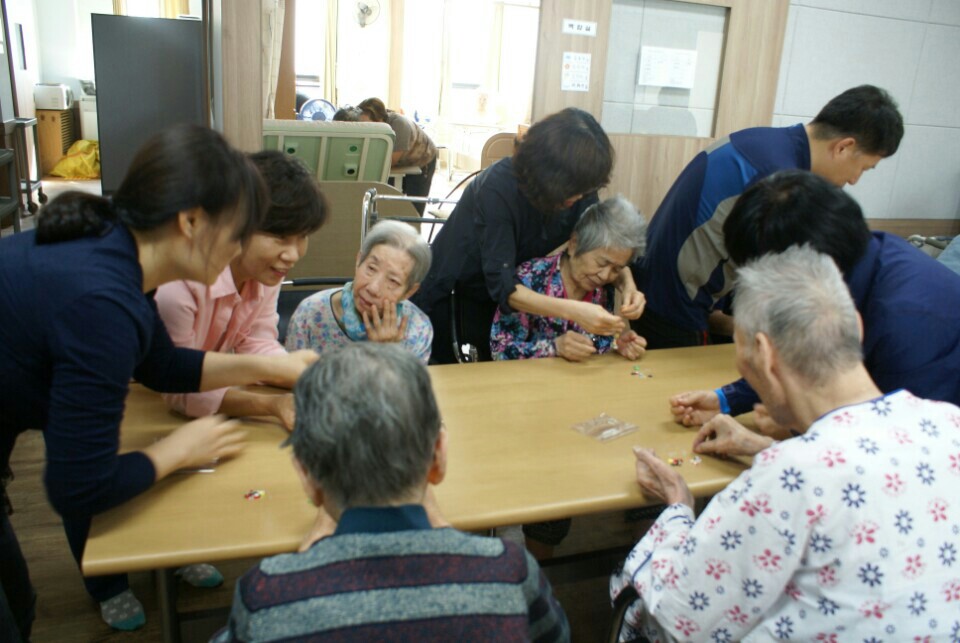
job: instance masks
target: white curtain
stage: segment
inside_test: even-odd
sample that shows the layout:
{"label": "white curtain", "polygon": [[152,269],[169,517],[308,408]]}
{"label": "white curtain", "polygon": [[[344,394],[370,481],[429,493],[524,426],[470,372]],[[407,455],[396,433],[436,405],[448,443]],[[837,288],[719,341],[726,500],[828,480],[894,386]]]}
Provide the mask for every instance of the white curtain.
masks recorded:
{"label": "white curtain", "polygon": [[278,81],[283,35],[283,27],[285,8],[285,0],[262,0],[262,40],[261,44],[262,52],[262,66],[261,75],[263,84],[262,93],[264,102],[263,107],[264,118],[275,118],[275,104]]}
{"label": "white curtain", "polygon": [[338,0],[327,0],[327,11],[324,66],[324,98],[339,107],[337,87],[337,44],[338,22]]}

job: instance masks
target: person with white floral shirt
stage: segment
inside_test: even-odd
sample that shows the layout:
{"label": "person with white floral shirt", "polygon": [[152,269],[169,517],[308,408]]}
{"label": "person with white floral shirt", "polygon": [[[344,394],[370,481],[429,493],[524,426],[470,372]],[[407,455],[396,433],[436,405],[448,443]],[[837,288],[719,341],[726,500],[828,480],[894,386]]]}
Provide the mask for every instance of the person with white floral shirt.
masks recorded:
{"label": "person with white floral shirt", "polygon": [[694,517],[692,497],[678,470],[668,466],[647,449],[635,448],[637,480],[646,495],[669,505],[610,581],[612,597],[632,584],[640,597],[628,612],[620,640],[643,636],[650,640],[732,641],[781,640],[820,641],[960,641],[960,508],[955,491],[960,480],[960,409],[950,404],[919,399],[903,389],[883,395],[865,370],[861,359],[859,318],[835,263],[807,247],[794,247],[779,255],[768,255],[739,270],[735,308],[737,366],[780,425],[807,427],[798,437],[777,443],[750,432],[725,415],[703,427],[693,442],[696,453],[725,455],[756,454],[753,465],[711,501],[699,518]]}

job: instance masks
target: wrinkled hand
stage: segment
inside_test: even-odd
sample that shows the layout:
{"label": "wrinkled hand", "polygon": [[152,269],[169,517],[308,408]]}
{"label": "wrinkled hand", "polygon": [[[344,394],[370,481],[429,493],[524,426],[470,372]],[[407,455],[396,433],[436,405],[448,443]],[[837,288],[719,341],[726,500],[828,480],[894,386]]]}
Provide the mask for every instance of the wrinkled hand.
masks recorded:
{"label": "wrinkled hand", "polygon": [[294,399],[292,394],[279,395],[271,396],[270,404],[271,414],[279,419],[282,425],[288,432],[293,430],[295,419],[295,410]]}
{"label": "wrinkled hand", "polygon": [[636,475],[638,484],[646,495],[656,498],[668,504],[674,504],[681,503],[693,508],[693,497],[686,483],[677,471],[658,458],[653,450],[634,446],[634,452],[636,459]]}
{"label": "wrinkled hand", "polygon": [[387,299],[384,303],[382,319],[375,307],[370,315],[365,311],[361,314],[367,332],[367,336],[370,341],[384,343],[401,342],[406,335],[407,323],[407,318],[403,317],[398,321],[397,311],[398,303]]}
{"label": "wrinkled hand", "polygon": [[644,294],[634,288],[627,288],[621,293],[622,297],[622,302],[620,310],[620,315],[627,319],[634,320],[640,318],[645,308],[646,300]]}
{"label": "wrinkled hand", "polygon": [[555,339],[554,343],[557,355],[569,361],[576,362],[583,361],[597,352],[592,340],[588,336],[572,331],[568,331]]}
{"label": "wrinkled hand", "polygon": [[265,379],[263,383],[279,387],[292,389],[299,377],[305,369],[319,359],[319,355],[311,349],[304,349],[295,351],[279,356],[270,356],[272,371],[271,376]]}
{"label": "wrinkled hand", "polygon": [[320,506],[318,510],[317,516],[310,530],[302,541],[298,549],[301,553],[307,550],[315,543],[323,538],[330,536],[334,533],[337,527],[337,521],[331,517],[324,507]]}
{"label": "wrinkled hand", "polygon": [[632,330],[625,330],[617,340],[617,352],[628,360],[638,360],[644,355],[647,343],[645,339]]}
{"label": "wrinkled hand", "polygon": [[584,302],[578,302],[576,314],[572,320],[589,333],[606,336],[617,336],[625,329],[625,323],[623,319],[606,311],[601,305]]}
{"label": "wrinkled hand", "polygon": [[789,428],[779,424],[772,418],[764,405],[760,403],[754,405],[754,421],[760,433],[776,440],[783,440],[791,438],[794,435]]}
{"label": "wrinkled hand", "polygon": [[701,454],[721,456],[753,456],[774,443],[771,438],[759,435],[749,430],[728,415],[721,414],[716,416],[701,427],[693,442],[693,451]]}
{"label": "wrinkled hand", "polygon": [[677,394],[669,399],[670,407],[675,421],[685,426],[698,426],[704,424],[720,412],[719,398],[713,390],[696,390]]}
{"label": "wrinkled hand", "polygon": [[245,447],[246,431],[240,429],[240,423],[236,420],[229,420],[223,415],[212,415],[192,421],[181,426],[155,445],[176,455],[178,464],[177,468],[192,468],[204,466],[238,455]]}

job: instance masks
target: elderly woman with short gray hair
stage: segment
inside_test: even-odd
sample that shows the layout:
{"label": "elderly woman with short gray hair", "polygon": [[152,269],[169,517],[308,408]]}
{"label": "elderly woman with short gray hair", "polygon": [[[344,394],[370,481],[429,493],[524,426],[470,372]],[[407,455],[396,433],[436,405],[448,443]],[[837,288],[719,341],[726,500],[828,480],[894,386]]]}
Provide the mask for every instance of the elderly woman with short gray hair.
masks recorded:
{"label": "elderly woman with short gray hair", "polygon": [[[644,251],[646,223],[644,218],[627,199],[617,196],[592,206],[585,211],[576,224],[564,251],[560,254],[531,260],[517,267],[516,278],[519,283],[533,291],[545,295],[597,304],[612,313],[614,309],[613,285],[622,270]],[[498,310],[491,331],[491,351],[494,359],[501,360],[559,356],[572,361],[581,361],[594,354],[604,353],[614,348],[627,359],[636,360],[644,353],[646,341],[629,329],[617,337],[592,335],[570,320],[516,312],[505,314]]]}
{"label": "elderly woman with short gray hair", "polygon": [[326,290],[310,296],[300,303],[290,321],[286,338],[286,349],[291,350],[309,348],[321,353],[358,341],[391,342],[400,343],[426,364],[430,356],[433,332],[429,318],[407,298],[417,291],[431,264],[430,248],[413,227],[401,222],[386,220],[375,225],[365,239],[358,254],[354,279],[342,288]]}

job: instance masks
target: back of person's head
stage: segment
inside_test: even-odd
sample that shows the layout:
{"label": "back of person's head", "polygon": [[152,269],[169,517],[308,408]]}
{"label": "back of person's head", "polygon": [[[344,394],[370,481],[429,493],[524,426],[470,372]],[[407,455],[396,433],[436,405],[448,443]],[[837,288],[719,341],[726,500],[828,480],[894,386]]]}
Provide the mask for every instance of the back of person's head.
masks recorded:
{"label": "back of person's head", "polygon": [[407,289],[422,282],[429,271],[432,259],[431,248],[414,227],[403,222],[386,219],[379,222],[372,227],[362,243],[358,263],[365,261],[373,249],[379,245],[386,245],[404,251],[411,257],[413,264],[408,278]]}
{"label": "back of person's head", "polygon": [[296,411],[295,427],[288,440],[296,457],[313,479],[341,509],[358,506],[384,506],[409,495],[426,482],[441,427],[441,420],[426,368],[408,351],[398,346],[371,342],[355,342],[319,360],[306,370],[297,382],[294,392]]}
{"label": "back of person's head", "polygon": [[744,350],[752,351],[752,341],[758,332],[767,335],[786,366],[813,385],[827,384],[835,375],[857,365],[862,359],[858,318],[850,293],[836,265],[830,257],[805,245],[792,247],[779,254],[769,254],[739,268],[734,303],[735,324],[745,342]]}
{"label": "back of person's head", "polygon": [[859,150],[867,154],[888,157],[896,152],[904,133],[903,119],[893,98],[884,90],[871,85],[862,85],[847,90],[829,101],[811,123],[815,138],[823,140],[851,137],[855,139]]}
{"label": "back of person's head", "polygon": [[576,256],[601,248],[629,249],[631,252],[630,263],[644,252],[646,244],[646,220],[628,199],[618,195],[591,206],[582,214],[573,231],[577,239]]}
{"label": "back of person's head", "polygon": [[740,266],[763,254],[782,251],[793,245],[809,244],[817,251],[831,256],[844,273],[848,272],[862,256],[870,239],[870,232],[859,205],[849,194],[817,175],[799,170],[790,170],[776,173],[754,184],[739,197],[723,225],[724,241],[731,261]]}
{"label": "back of person's head", "polygon": [[311,98],[305,94],[300,92],[296,92],[295,97],[295,111],[299,113],[300,110],[307,101]]}
{"label": "back of person's head", "polygon": [[367,115],[370,120],[374,122],[386,122],[388,116],[386,107],[382,100],[378,98],[369,98],[360,102],[356,107],[361,113]]}
{"label": "back of person's head", "polygon": [[591,193],[609,183],[614,161],[614,152],[608,137],[594,117],[587,112],[576,108],[567,108],[534,123],[517,145],[513,159],[513,168],[523,192],[536,209],[543,213],[550,213],[562,209],[564,202],[573,196]]}
{"label": "back of person's head", "polygon": [[268,188],[270,199],[269,208],[257,231],[281,237],[293,235],[305,235],[316,231],[325,223],[329,214],[329,207],[315,178],[299,159],[283,152],[274,150],[254,153],[250,157]]}
{"label": "back of person's head", "polygon": [[114,221],[134,230],[144,232],[156,229],[173,220],[179,212],[201,207],[212,220],[232,216],[239,238],[245,238],[259,227],[267,207],[267,191],[259,174],[251,161],[230,146],[220,134],[206,127],[183,124],[166,129],[149,139],[136,154],[123,181],[111,199],[80,192],[65,192],[43,208],[38,218],[36,238],[38,243],[53,243],[101,233]]}
{"label": "back of person's head", "polygon": [[337,110],[332,118],[333,121],[342,122],[357,122],[360,120],[361,110],[355,107],[347,105],[342,107]]}

